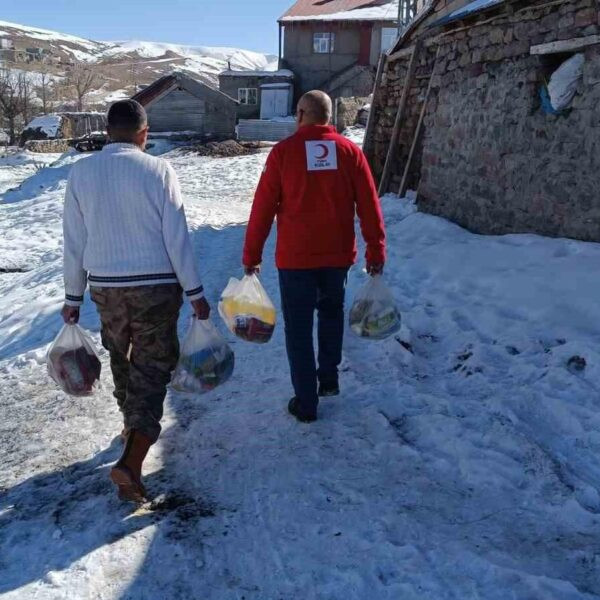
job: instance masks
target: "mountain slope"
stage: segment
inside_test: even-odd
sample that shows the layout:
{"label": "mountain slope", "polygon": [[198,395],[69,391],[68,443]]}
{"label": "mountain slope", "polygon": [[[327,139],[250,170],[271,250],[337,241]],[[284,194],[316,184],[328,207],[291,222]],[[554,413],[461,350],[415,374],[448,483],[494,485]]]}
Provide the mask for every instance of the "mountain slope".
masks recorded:
{"label": "mountain slope", "polygon": [[[143,41],[106,42],[90,40],[68,34],[8,22],[0,21],[0,42],[9,43],[16,51],[16,57],[9,52],[0,55],[0,64],[32,72],[47,70],[52,74],[61,77],[74,66],[83,64],[97,71],[99,81],[96,89],[89,99],[92,107],[102,108],[106,103],[121,97],[131,96],[141,87],[147,85],[159,77],[175,70],[188,72],[193,75],[202,77],[214,84],[218,84],[218,74],[230,66],[234,69],[244,70],[253,69],[268,70],[276,68],[276,56],[241,49],[226,47],[191,46]],[[38,49],[45,52],[45,64],[38,61],[24,62],[23,52],[27,49]]]}

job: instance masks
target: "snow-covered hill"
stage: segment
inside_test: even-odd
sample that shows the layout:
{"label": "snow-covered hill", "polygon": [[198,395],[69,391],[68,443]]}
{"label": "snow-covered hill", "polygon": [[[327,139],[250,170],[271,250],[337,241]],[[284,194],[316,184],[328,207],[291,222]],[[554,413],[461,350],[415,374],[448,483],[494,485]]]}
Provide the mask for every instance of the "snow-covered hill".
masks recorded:
{"label": "snow-covered hill", "polygon": [[[130,95],[141,86],[149,84],[157,78],[175,70],[203,76],[215,84],[218,80],[218,74],[229,67],[241,70],[257,69],[264,70],[275,70],[277,65],[277,56],[228,47],[190,46],[142,41],[107,42],[90,40],[67,34],[8,22],[0,21],[0,40],[10,40],[16,49],[39,48],[47,52],[50,59],[46,67],[54,74],[59,76],[73,64],[84,63],[96,69],[102,81],[93,97],[93,103],[97,105]],[[35,72],[40,69],[39,64],[32,62],[28,64],[17,64],[18,68]]]}

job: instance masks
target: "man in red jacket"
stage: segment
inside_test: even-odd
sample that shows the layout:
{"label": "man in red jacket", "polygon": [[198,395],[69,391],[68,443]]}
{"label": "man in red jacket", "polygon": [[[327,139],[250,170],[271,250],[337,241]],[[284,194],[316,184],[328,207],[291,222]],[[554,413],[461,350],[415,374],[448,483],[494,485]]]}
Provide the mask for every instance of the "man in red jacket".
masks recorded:
{"label": "man in red jacket", "polygon": [[[354,227],[355,215],[359,217],[363,236],[367,244],[367,270],[372,275],[381,273],[385,262],[385,231],[378,195],[366,158],[359,148],[329,125],[332,112],[332,101],[324,92],[312,91],[303,96],[297,108],[298,130],[296,134],[276,145],[270,153],[256,193],[246,235],[243,262],[247,274],[258,272],[262,259],[263,248],[276,216],[278,235],[276,255],[285,325],[287,350],[295,396],[289,403],[289,410],[300,422],[316,421],[319,396],[339,395],[338,368],[341,361],[344,324],[344,300],[348,269],[356,262],[357,250]],[[315,309],[318,313],[319,366],[317,371],[313,345],[313,324]]]}

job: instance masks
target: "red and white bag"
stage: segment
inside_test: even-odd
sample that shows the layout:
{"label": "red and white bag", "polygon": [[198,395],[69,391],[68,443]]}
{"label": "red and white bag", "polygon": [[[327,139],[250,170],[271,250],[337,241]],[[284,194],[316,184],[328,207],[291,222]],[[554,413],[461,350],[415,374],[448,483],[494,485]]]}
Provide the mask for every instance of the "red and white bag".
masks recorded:
{"label": "red and white bag", "polygon": [[87,396],[93,393],[99,382],[101,371],[101,364],[94,343],[82,328],[75,324],[66,324],[61,330],[49,349],[47,355],[47,365],[48,371],[53,380],[68,394],[75,396]]}

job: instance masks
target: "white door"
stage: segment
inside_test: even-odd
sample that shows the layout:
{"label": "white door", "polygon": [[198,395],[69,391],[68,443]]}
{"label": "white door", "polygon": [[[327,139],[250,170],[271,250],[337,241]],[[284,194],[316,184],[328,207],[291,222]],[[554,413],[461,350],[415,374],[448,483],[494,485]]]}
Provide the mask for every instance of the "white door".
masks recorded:
{"label": "white door", "polygon": [[261,119],[268,119],[276,117],[283,117],[288,116],[289,93],[289,89],[262,89],[261,108]]}

